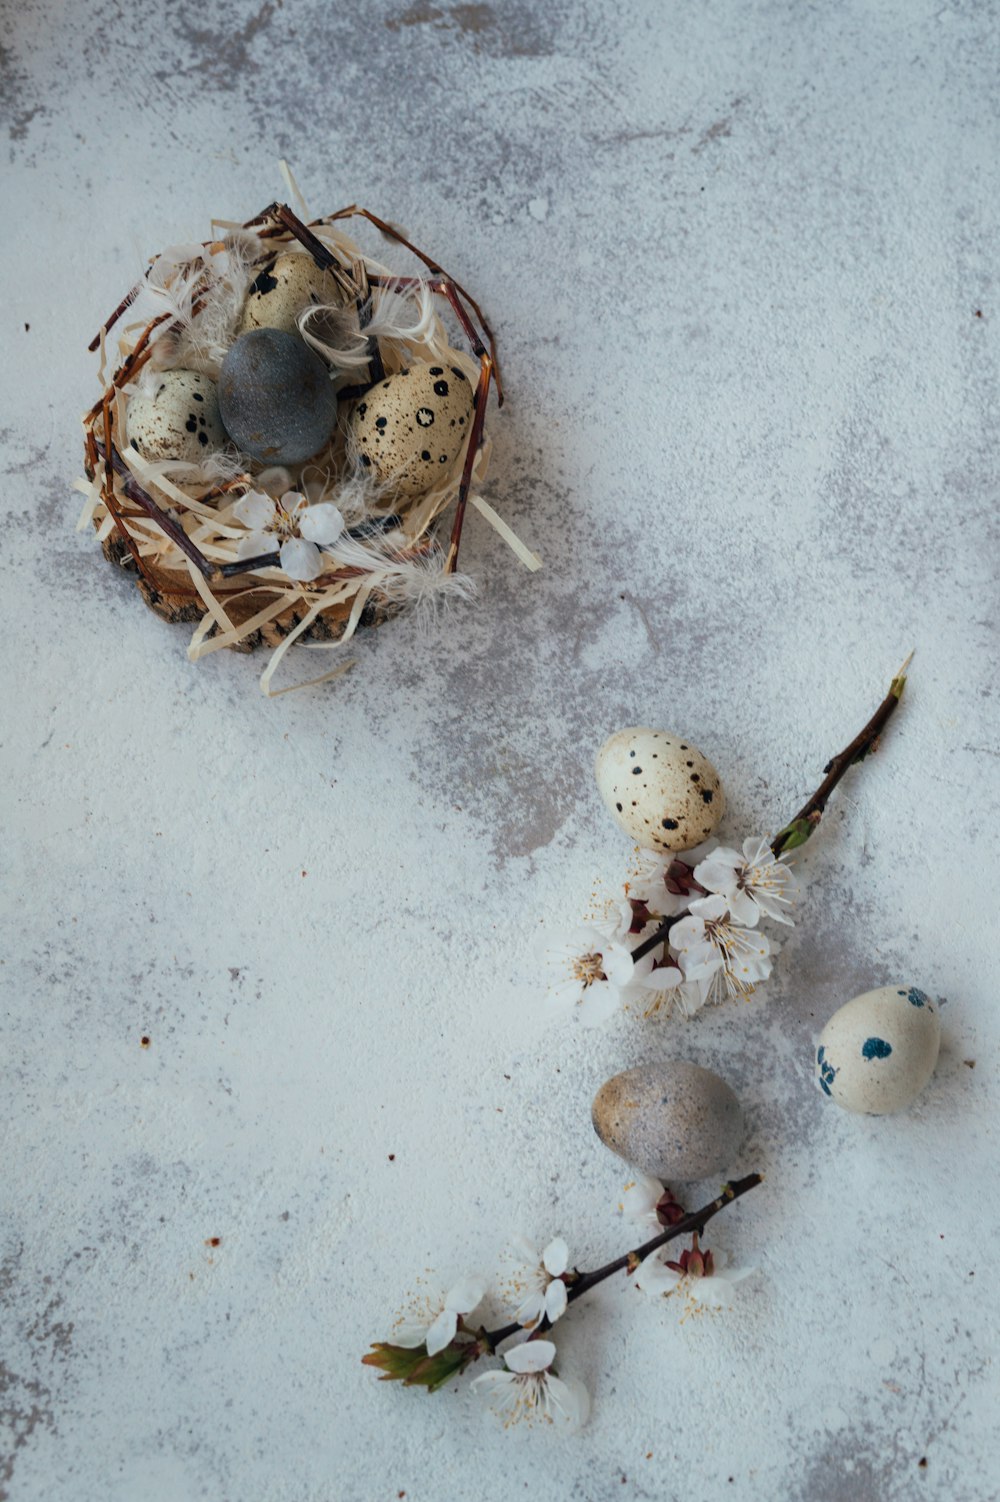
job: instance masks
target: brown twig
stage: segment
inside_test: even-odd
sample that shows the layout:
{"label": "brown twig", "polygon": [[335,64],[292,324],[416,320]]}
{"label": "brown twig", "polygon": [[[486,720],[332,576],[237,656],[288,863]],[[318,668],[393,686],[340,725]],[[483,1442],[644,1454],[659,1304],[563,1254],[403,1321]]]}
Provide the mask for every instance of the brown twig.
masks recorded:
{"label": "brown twig", "polygon": [[867,724],[849,744],[826,765],[824,780],[791,821],[771,842],[772,852],[777,856],[806,842],[820,822],[830,796],[849,768],[876,750],[879,737],[899,704],[906,682],[906,673],[913,656],[912,651],[892,681],[889,692]]}
{"label": "brown twig", "polygon": [[[729,1204],[764,1181],[761,1173],[754,1173],[726,1184],[718,1197],[702,1208],[683,1217],[643,1244],[595,1270],[584,1273],[575,1273],[571,1281],[567,1278],[567,1301],[573,1303],[606,1279],[621,1271],[633,1271],[648,1256],[672,1240],[690,1233],[700,1233],[711,1219]],[[515,1321],[494,1331],[480,1332],[479,1337],[491,1352],[524,1327]],[[547,1320],[543,1320],[534,1333],[538,1333],[549,1327]]]}
{"label": "brown twig", "polygon": [[[824,780],[791,821],[775,837],[771,843],[772,852],[776,857],[805,843],[818,826],[830,796],[849,768],[876,750],[879,737],[897,707],[906,683],[906,672],[913,655],[912,651],[893,680],[889,692],[867,724],[850,743],[826,765]],[[642,959],[667,941],[672,928],[682,915],[677,915],[663,921],[632,953],[633,963]]]}

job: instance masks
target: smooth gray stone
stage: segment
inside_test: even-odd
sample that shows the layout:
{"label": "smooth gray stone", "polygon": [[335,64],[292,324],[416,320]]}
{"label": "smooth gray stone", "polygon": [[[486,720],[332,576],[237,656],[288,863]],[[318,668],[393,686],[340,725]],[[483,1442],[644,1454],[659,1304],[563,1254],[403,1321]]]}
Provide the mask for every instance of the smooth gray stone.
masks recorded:
{"label": "smooth gray stone", "polygon": [[219,408],[223,424],[239,450],[267,464],[295,464],[311,457],[329,442],[336,421],[337,399],[327,368],[321,358],[299,338],[271,327],[249,331],[235,340],[223,361],[218,387]]}
{"label": "smooth gray stone", "polygon": [[719,1076],[688,1061],[650,1063],[623,1072],[607,1080],[593,1100],[592,1118],[595,1131],[607,1147],[636,1168],[666,1183],[700,1180],[730,1170],[744,1133],[743,1113],[734,1092]]}

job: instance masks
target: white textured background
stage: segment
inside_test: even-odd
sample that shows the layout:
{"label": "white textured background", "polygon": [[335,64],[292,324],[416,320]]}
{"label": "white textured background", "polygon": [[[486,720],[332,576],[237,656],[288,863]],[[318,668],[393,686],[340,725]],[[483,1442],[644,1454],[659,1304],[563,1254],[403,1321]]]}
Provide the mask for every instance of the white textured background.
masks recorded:
{"label": "white textured background", "polygon": [[[5,883],[0,1496],[19,1502],[326,1502],[662,1499],[985,1499],[998,1497],[996,825],[999,807],[996,654],[1000,26],[989,0],[704,3],[270,3],[7,3],[2,78],[6,252],[2,320]],[[508,388],[488,493],[548,565],[532,579],[474,515],[463,554],[482,595],[424,641],[402,620],[358,642],[356,670],[337,687],[263,701],[257,660],[222,654],[189,666],[185,633],[153,618],[75,523],[80,411],[97,395],[86,342],[150,253],[280,197],[276,157],[290,157],[315,212],[357,200],[399,221],[480,296],[496,324]],[[606,1286],[559,1327],[562,1357],[595,1394],[593,1424],[576,1440],[502,1432],[463,1388],[431,1398],[379,1383],[358,1362],[422,1269],[486,1268],[511,1231],[566,1235],[581,1267],[628,1244],[615,1208],[626,1172],[592,1137],[588,1103],[604,1077],[634,1062],[674,1054],[717,1067],[740,1092],[752,1127],[736,1171],[765,1168],[768,1184],[717,1221],[714,1243],[761,1267],[729,1317],[679,1325],[626,1286]],[[599,1034],[543,1026],[530,945],[578,918],[598,877],[613,889],[629,851],[600,808],[589,771],[595,744],[623,722],[657,723],[699,742],[723,772],[733,835],[782,824],[874,707],[909,647],[918,648],[909,693],[879,756],[847,781],[809,855],[810,897],[766,1004],[719,1010],[687,1027],[623,1020]],[[947,998],[942,1062],[918,1108],[894,1120],[851,1119],[812,1089],[811,1040],[836,1006],[862,989],[899,978]]]}

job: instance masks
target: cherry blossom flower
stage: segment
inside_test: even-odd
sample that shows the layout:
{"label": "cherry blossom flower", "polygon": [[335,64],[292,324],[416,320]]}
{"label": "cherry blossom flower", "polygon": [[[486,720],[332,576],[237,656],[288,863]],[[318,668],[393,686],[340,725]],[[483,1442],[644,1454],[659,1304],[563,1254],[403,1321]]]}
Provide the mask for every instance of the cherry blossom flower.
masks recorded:
{"label": "cherry blossom flower", "polygon": [[393,1331],[393,1344],[411,1350],[425,1343],[429,1357],[436,1355],[454,1339],[460,1318],[472,1313],[483,1299],[486,1291],[486,1281],[476,1276],[469,1276],[459,1280],[446,1294],[436,1290],[418,1293],[401,1315]]}
{"label": "cherry blossom flower", "polygon": [[650,1004],[646,1009],[646,1016],[651,1018],[654,1012],[661,1012],[667,1017],[678,1011],[684,1017],[694,1017],[695,1012],[700,1012],[709,997],[710,983],[716,976],[696,981],[687,981],[675,964],[660,964],[647,975],[641,975],[636,984],[650,995]]}
{"label": "cherry blossom flower", "polygon": [[636,994],[638,980],[652,969],[653,960],[650,955],[635,963],[631,951],[621,936],[610,936],[607,928],[595,924],[579,930],[565,943],[550,949],[547,957],[556,974],[556,978],[549,991],[550,1002],[560,1011],[574,1011],[584,1025],[595,1026],[607,1020],[630,997]]}
{"label": "cherry blossom flower", "polygon": [[675,1200],[672,1193],[656,1178],[644,1175],[626,1186],[621,1207],[625,1217],[637,1224],[650,1226],[658,1230],[667,1225],[675,1224],[685,1213],[682,1206]]}
{"label": "cherry blossom flower", "polygon": [[504,1354],[505,1368],[486,1372],[474,1378],[470,1385],[473,1392],[484,1398],[503,1421],[505,1428],[521,1420],[540,1421],[572,1430],[582,1427],[589,1415],[590,1401],[585,1387],[576,1379],[564,1379],[555,1375],[552,1369],[557,1347],[550,1341],[537,1339],[520,1344]]}
{"label": "cherry blossom flower", "polygon": [[709,1309],[718,1310],[731,1304],[735,1287],[757,1269],[721,1265],[710,1250],[701,1250],[696,1232],[690,1248],[683,1251],[678,1260],[667,1260],[661,1252],[653,1253],[641,1263],[636,1276],[636,1283],[643,1291],[667,1297],[678,1295],[685,1304],[684,1316]]}
{"label": "cherry blossom flower", "polygon": [[338,508],[330,502],[310,504],[300,492],[286,491],[278,501],[262,490],[251,490],[239,499],[232,508],[232,516],[249,529],[249,534],[238,541],[237,555],[241,560],[279,551],[281,569],[291,578],[299,582],[308,582],[320,576],[324,570],[321,550],[334,544],[343,532],[344,520]]}
{"label": "cherry blossom flower", "polygon": [[691,894],[686,888],[686,874],[691,875],[691,868],[673,856],[666,859],[650,851],[638,850],[635,870],[626,883],[628,897],[645,903],[652,913],[662,918],[674,917],[686,910]]}
{"label": "cherry blossom flower", "polygon": [[725,897],[734,922],[753,928],[762,916],[789,925],[793,922],[785,910],[792,906],[797,890],[796,878],[783,859],[774,857],[767,839],[752,836],[744,840],[741,853],[727,847],[719,847],[695,867],[695,879],[707,890]]}
{"label": "cherry blossom flower", "polygon": [[759,982],[767,978],[771,970],[771,946],[769,940],[759,932],[738,926],[732,923],[727,901],[722,895],[714,893],[691,903],[689,914],[678,921],[670,931],[670,946],[677,956],[686,981],[707,983],[704,1000],[713,1002],[751,995]]}
{"label": "cherry blossom flower", "polygon": [[564,1313],[567,1306],[567,1289],[562,1277],[569,1265],[569,1248],[563,1237],[555,1237],[540,1255],[524,1240],[517,1240],[504,1260],[505,1270],[501,1283],[502,1292],[514,1309],[514,1318],[526,1329],[534,1329],[544,1317],[552,1324]]}

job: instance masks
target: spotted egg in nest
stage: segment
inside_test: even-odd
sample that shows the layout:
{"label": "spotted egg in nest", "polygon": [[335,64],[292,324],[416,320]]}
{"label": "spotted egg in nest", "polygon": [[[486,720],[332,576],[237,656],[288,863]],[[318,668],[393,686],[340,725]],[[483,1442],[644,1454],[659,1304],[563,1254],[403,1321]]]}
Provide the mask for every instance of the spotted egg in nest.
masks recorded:
{"label": "spotted egg in nest", "polygon": [[458,366],[416,362],[369,389],[358,402],[349,417],[350,436],[359,464],[382,483],[404,496],[419,496],[449,474],[470,432],[473,413],[473,389],[467,377]]}
{"label": "spotted egg in nest", "polygon": [[201,463],[209,454],[225,446],[227,437],[220,415],[216,384],[206,375],[191,370],[173,369],[162,372],[150,393],[133,395],[128,405],[127,432],[130,443],[148,460],[178,460],[195,464]]}

